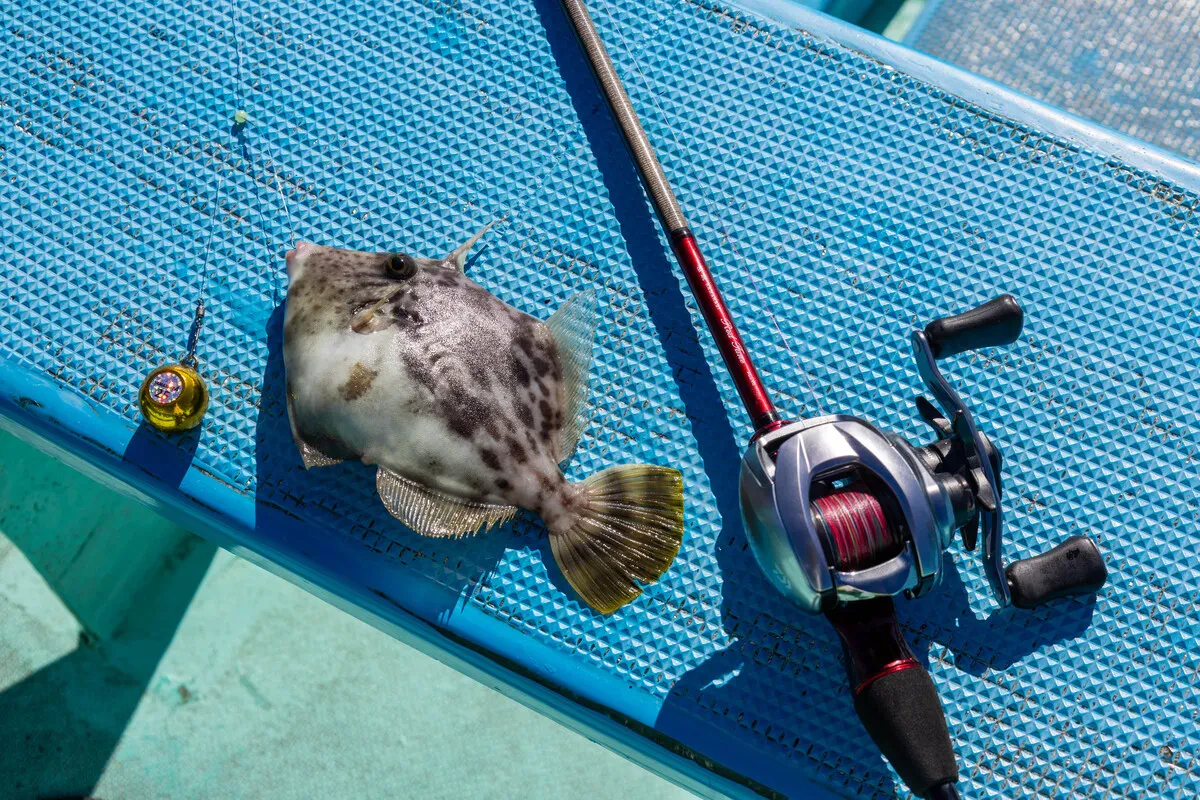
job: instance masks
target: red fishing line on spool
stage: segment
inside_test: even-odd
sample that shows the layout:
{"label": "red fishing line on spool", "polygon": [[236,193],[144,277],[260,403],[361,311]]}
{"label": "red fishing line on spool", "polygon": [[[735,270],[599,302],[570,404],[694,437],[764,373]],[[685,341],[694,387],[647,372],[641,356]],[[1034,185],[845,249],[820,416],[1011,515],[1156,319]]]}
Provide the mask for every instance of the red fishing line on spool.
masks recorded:
{"label": "red fishing line on spool", "polygon": [[834,566],[840,571],[852,571],[872,567],[897,554],[902,546],[902,541],[890,524],[882,503],[874,493],[870,492],[863,482],[859,481],[847,487],[836,489],[812,501],[814,519],[825,531],[834,556]]}

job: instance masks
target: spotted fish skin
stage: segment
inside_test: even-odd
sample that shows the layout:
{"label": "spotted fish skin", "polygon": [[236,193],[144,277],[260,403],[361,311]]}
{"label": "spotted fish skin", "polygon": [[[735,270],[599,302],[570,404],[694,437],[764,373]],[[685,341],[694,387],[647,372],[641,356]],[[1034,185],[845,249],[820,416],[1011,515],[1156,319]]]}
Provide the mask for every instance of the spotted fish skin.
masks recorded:
{"label": "spotted fish skin", "polygon": [[375,315],[365,331],[352,328],[353,318],[397,286],[387,273],[388,253],[356,252],[301,244],[292,253],[285,324],[285,362],[298,433],[312,441],[335,440],[344,446],[337,455],[356,457],[460,497],[527,508],[540,512],[549,503],[564,502],[567,485],[556,465],[563,419],[561,373],[552,338],[544,324],[497,299],[447,261],[419,259],[419,271]]}
{"label": "spotted fish skin", "polygon": [[[639,594],[637,583],[656,579],[672,560],[682,538],[682,491],[677,471],[638,466],[664,473],[646,484],[611,474],[601,482],[571,484],[558,468],[573,445],[565,434],[573,388],[564,382],[564,366],[569,364],[550,326],[506,304],[468,278],[460,268],[472,240],[444,259],[405,257],[408,270],[394,270],[396,253],[352,251],[300,242],[287,256],[289,283],[284,321],[284,354],[291,425],[308,466],[353,459],[381,467],[381,495],[402,497],[388,509],[422,533],[441,535],[420,521],[427,517],[394,506],[452,508],[440,517],[475,520],[473,509],[496,508],[490,519],[502,519],[505,506],[531,509],[545,521],[556,551],[569,547],[599,554],[599,561],[618,560],[615,567],[584,556],[563,554],[573,565],[563,573],[586,601],[605,612]],[[628,492],[644,495],[666,511],[650,509],[649,523],[631,519],[640,497],[621,498]],[[637,567],[649,548],[656,566]],[[590,316],[585,355],[590,360]],[[594,566],[605,574],[588,577]]]}

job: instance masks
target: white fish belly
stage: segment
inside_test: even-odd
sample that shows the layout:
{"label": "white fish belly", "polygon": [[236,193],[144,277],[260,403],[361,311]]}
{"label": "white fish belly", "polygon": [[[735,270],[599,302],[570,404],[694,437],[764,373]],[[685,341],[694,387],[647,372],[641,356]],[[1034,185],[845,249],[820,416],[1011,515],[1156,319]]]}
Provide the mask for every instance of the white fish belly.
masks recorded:
{"label": "white fish belly", "polygon": [[[423,367],[431,354],[412,352],[406,361],[399,352],[410,348],[391,330],[362,335],[351,330],[309,337],[291,351],[287,366],[293,408],[301,434],[313,434],[338,441],[368,464],[377,464],[424,485],[466,499],[538,509],[546,493],[563,481],[555,462],[519,422],[512,398],[504,393],[475,391],[471,395],[486,417],[469,438],[455,431],[430,400],[428,390],[411,372],[407,364],[415,356]],[[465,373],[465,368],[453,354],[442,354],[433,367],[438,383],[452,382],[452,373]],[[489,421],[499,435],[492,435],[487,429]],[[462,374],[455,377],[469,382],[469,376]]]}

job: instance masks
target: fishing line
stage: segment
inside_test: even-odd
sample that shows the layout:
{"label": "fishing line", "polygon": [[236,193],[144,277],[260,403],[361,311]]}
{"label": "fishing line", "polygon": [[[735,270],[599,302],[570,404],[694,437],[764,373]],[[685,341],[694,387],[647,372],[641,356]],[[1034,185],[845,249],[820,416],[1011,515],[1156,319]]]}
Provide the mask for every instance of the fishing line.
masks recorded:
{"label": "fishing line", "polygon": [[[190,430],[199,425],[209,404],[209,390],[199,371],[198,346],[206,315],[206,304],[216,228],[221,217],[225,215],[223,203],[232,166],[226,169],[218,148],[213,153],[208,166],[214,166],[219,176],[212,200],[212,211],[204,246],[195,309],[188,333],[185,354],[178,362],[159,366],[146,375],[139,390],[138,403],[143,417],[148,424],[161,432],[178,432]],[[237,61],[240,76],[240,51]],[[236,51],[236,16],[234,35]]]}
{"label": "fishing line", "polygon": [[282,189],[282,180],[280,174],[281,164],[269,142],[264,142],[270,160],[267,166],[273,165],[275,169],[273,176],[275,180],[275,189],[281,201],[288,223],[290,235],[290,247],[294,248],[296,243],[296,237],[294,220],[290,211],[290,205],[287,200],[286,195]]}
{"label": "fishing line", "polygon": [[[217,224],[228,213],[223,206],[230,174],[236,170],[232,163],[226,166],[217,147],[209,166],[215,164],[220,177],[213,195],[213,207],[201,264],[195,311],[188,335],[185,355],[176,363],[161,366],[151,371],[143,381],[139,393],[139,407],[146,422],[162,432],[188,431],[199,425],[209,404],[209,393],[203,377],[199,373],[198,345],[206,315],[206,303]],[[252,153],[244,134],[249,118],[241,106],[243,87],[243,59],[240,44],[241,5],[236,1],[231,3],[232,34],[236,68],[234,98],[237,109],[234,115],[233,133],[241,147],[246,164],[253,164]],[[275,171],[276,183],[294,242],[295,229],[290,210],[280,184],[278,165]],[[279,281],[273,281],[273,300],[278,301]],[[255,207],[260,227],[264,228],[262,210]]]}
{"label": "fishing line", "polygon": [[[749,279],[760,308],[770,320],[795,369],[802,377],[808,392],[819,415],[824,415],[823,405],[807,371],[803,369],[779,323],[776,315],[771,310],[753,270],[748,263],[740,241],[733,236],[726,234],[732,248],[734,266],[746,275]],[[659,102],[650,82],[642,69],[633,49],[625,38],[622,27],[616,23],[615,16],[605,0],[597,0],[609,24],[610,29],[615,30],[623,52],[632,63],[639,76],[670,138],[676,146],[678,154],[683,157],[686,152],[670,119]],[[706,189],[700,189],[700,217],[711,219],[715,218],[717,206],[714,192]],[[735,231],[745,209],[737,209],[730,220],[729,229]],[[735,172],[740,175],[748,156],[743,154],[735,165]],[[776,143],[768,158],[773,160],[783,145],[783,140]]]}
{"label": "fishing line", "polygon": [[198,361],[196,354],[198,342],[206,311],[204,303],[207,292],[209,265],[213,247],[213,240],[218,219],[222,213],[221,203],[229,173],[225,171],[218,185],[214,199],[214,208],[209,228],[201,270],[201,279],[193,322],[188,339],[187,351],[180,363],[193,369],[197,367]]}
{"label": "fishing line", "polygon": [[[234,132],[247,155],[247,164],[254,162],[253,148],[245,132],[250,120],[244,105],[244,93],[245,82],[243,70],[244,57],[242,52],[240,31],[244,5],[237,0],[230,2],[233,12],[231,16],[236,69],[235,102],[236,107]],[[263,171],[272,179],[286,219],[289,239],[287,243],[289,248],[294,248],[297,240],[295,223],[286,194],[282,187],[282,164],[269,140],[264,139],[262,143],[268,160],[263,166]],[[281,282],[277,274],[272,281],[272,302],[278,306],[281,295]],[[266,229],[265,217],[257,203],[255,209],[261,228]],[[266,247],[268,261],[275,254],[267,241]]]}
{"label": "fishing line", "polygon": [[[240,25],[242,6],[238,0],[234,0],[231,4],[233,8],[233,34],[235,54],[236,75],[235,92],[238,110],[243,109],[241,91],[244,84],[242,69],[243,62],[240,44]],[[238,124],[242,124],[240,120],[235,120]]]}
{"label": "fishing line", "polygon": [[[206,314],[205,301],[207,294],[209,269],[216,227],[222,213],[222,202],[229,173],[224,171],[214,192],[212,213],[205,245],[195,311],[188,335],[185,355],[178,362],[160,366],[152,370],[143,381],[138,395],[139,408],[146,422],[161,432],[179,432],[193,429],[200,423],[209,403],[209,394],[206,384],[198,370],[199,362],[197,352],[200,334]],[[210,163],[216,163],[220,169],[221,162],[215,155]]]}
{"label": "fishing line", "polygon": [[[289,249],[295,249],[297,239],[295,225],[286,196],[282,188],[282,179],[280,174],[281,166],[269,142],[264,142],[269,160],[264,169],[273,166],[274,170],[273,176],[276,191],[280,199],[287,221],[290,238],[288,245]],[[278,270],[272,273],[272,302],[274,306],[279,306],[283,295],[280,274]],[[265,245],[267,251],[266,255],[269,263],[275,254],[268,241]],[[266,228],[261,208],[255,208],[261,227]]]}

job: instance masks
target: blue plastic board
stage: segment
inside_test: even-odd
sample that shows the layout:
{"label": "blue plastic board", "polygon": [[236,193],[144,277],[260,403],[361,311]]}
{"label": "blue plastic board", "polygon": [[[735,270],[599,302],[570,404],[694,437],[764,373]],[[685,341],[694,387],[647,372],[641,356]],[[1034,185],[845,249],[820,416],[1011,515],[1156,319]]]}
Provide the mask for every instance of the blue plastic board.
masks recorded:
{"label": "blue plastic board", "polygon": [[[349,609],[701,792],[883,798],[902,790],[854,717],[836,639],[824,620],[803,616],[771,590],[750,557],[739,519],[735,466],[750,432],[658,231],[642,191],[556,0],[197,4],[32,0],[6,8],[0,52],[0,287],[0,408],[8,426]],[[792,26],[698,0],[596,0],[597,18],[770,388],[792,416],[839,410],[920,439],[907,337],[913,326],[1011,290],[1027,308],[1026,334],[1016,347],[958,359],[947,367],[1006,456],[1010,558],[1029,556],[1078,531],[1099,539],[1112,574],[1099,599],[996,613],[974,555],[952,551],[943,584],[926,600],[900,604],[904,631],[940,687],[970,798],[1193,797],[1200,793],[1196,764],[1197,544],[1200,175],[1191,167],[803,10],[762,1]],[[687,487],[687,541],[674,567],[639,600],[607,619],[579,606],[552,565],[543,526],[529,517],[474,541],[427,541],[403,529],[380,507],[369,468],[350,464],[304,472],[287,428],[280,349],[284,251],[294,237],[343,246],[441,254],[489,219],[503,219],[468,268],[475,279],[522,310],[544,317],[574,292],[593,285],[603,308],[592,378],[592,420],[569,474],[575,480],[616,462],[663,462],[682,469]],[[149,368],[180,356],[207,261],[209,313],[199,353],[214,399],[200,433],[169,441],[138,425],[137,387]],[[239,107],[252,119],[239,133],[230,126]]]}
{"label": "blue plastic board", "polygon": [[906,38],[915,48],[1103,124],[1194,159],[1200,157],[1200,35],[1200,5],[1189,0],[1061,0],[1051,4],[1015,3],[1004,0],[930,0]]}

